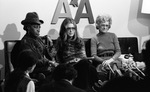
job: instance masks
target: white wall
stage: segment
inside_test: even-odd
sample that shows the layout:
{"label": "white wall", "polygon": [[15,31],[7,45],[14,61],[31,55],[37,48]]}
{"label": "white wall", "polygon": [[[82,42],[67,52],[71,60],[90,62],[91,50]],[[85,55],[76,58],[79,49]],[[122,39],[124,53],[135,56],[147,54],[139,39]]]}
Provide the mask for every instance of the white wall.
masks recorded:
{"label": "white wall", "polygon": [[[62,19],[58,20],[57,24],[53,25],[51,25],[51,23],[57,4],[59,0],[0,0],[0,63],[4,65],[4,56],[3,51],[4,47],[3,43],[5,40],[16,39],[21,39],[25,32],[22,25],[21,26],[21,21],[24,19],[27,12],[34,11],[38,13],[40,19],[44,20],[45,23],[41,25],[41,36],[46,34],[51,35],[53,39],[57,38],[59,30],[60,25],[62,21]],[[142,1],[144,0],[89,0],[90,2],[91,7],[94,19],[95,21],[96,15],[106,13],[111,15],[113,20],[113,23],[111,28],[110,31],[115,33],[119,37],[136,37],[138,38],[139,46],[139,51],[141,50],[141,46],[144,40],[145,40],[149,39],[150,31],[149,33],[150,21],[150,16],[145,14],[141,13]],[[89,24],[88,20],[82,18],[79,23],[78,25],[79,33],[81,37],[86,37],[90,38],[91,36],[96,34],[94,24]],[[69,6],[70,10],[73,17],[74,19],[78,7],[74,7],[70,5]],[[55,30],[57,31],[54,35],[53,31]],[[69,4],[71,0],[68,0]],[[79,4],[81,0],[78,0]]]}

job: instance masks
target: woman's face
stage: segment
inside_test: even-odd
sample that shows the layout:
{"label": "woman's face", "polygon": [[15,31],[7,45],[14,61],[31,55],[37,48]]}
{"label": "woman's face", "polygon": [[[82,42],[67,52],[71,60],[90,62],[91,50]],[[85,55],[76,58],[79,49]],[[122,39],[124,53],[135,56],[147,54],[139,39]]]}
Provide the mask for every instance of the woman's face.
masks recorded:
{"label": "woman's face", "polygon": [[67,35],[71,37],[75,36],[74,35],[76,30],[75,31],[75,26],[71,23],[70,23],[66,25]]}
{"label": "woman's face", "polygon": [[108,31],[109,29],[109,25],[110,27],[109,22],[105,22],[103,23],[102,23],[98,25],[99,29],[99,31],[104,33]]}

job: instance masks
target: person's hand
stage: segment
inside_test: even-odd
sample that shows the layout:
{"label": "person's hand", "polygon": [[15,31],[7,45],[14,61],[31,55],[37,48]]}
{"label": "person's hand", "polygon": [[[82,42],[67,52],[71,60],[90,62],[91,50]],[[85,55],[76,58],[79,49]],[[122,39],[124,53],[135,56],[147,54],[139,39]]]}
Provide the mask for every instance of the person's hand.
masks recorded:
{"label": "person's hand", "polygon": [[54,63],[55,67],[59,65],[60,64],[56,62]]}
{"label": "person's hand", "polygon": [[55,61],[49,61],[50,63],[51,64],[56,67],[56,66],[60,64]]}
{"label": "person's hand", "polygon": [[32,81],[36,84],[38,82],[40,82],[36,79],[32,78]]}
{"label": "person's hand", "polygon": [[109,64],[115,60],[112,58],[109,59],[104,61],[103,61],[102,65],[105,66],[111,65]]}

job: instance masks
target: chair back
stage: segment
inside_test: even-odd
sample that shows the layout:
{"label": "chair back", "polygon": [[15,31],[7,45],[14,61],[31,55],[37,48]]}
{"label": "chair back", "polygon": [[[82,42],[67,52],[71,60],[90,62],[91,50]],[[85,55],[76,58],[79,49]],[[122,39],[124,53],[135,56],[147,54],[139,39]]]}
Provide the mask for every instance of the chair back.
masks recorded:
{"label": "chair back", "polygon": [[8,40],[4,42],[4,48],[5,62],[5,77],[11,72],[14,70],[13,66],[11,62],[11,55],[12,49],[13,49],[15,44],[20,41],[18,40]]}

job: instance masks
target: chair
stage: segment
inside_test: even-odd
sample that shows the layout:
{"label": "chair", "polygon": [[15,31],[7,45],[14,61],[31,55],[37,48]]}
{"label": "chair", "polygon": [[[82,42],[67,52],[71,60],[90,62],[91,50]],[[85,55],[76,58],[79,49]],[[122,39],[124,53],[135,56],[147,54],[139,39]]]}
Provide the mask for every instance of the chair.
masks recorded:
{"label": "chair", "polygon": [[4,42],[4,48],[5,62],[5,77],[11,72],[14,70],[13,66],[11,62],[11,52],[14,47],[14,46],[17,42],[21,42],[18,40],[8,40]]}
{"label": "chair", "polygon": [[121,49],[122,54],[132,54],[134,58],[135,61],[141,61],[141,56],[138,50],[138,41],[137,37],[120,37],[118,38]]}

